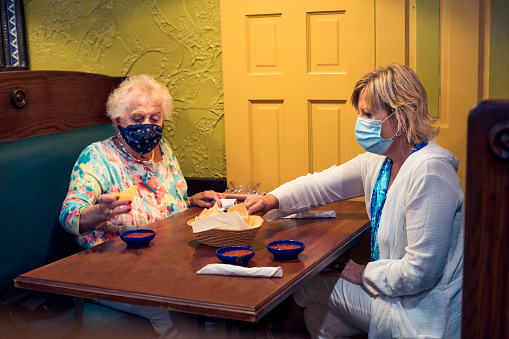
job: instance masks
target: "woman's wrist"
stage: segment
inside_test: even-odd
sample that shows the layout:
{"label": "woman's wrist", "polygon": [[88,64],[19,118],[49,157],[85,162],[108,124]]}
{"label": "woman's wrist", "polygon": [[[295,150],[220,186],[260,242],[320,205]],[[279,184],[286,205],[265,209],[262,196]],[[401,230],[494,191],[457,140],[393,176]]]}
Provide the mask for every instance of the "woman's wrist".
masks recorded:
{"label": "woman's wrist", "polygon": [[269,208],[269,210],[276,209],[280,208],[279,207],[279,201],[277,197],[271,194],[266,194],[265,196],[266,202]]}
{"label": "woman's wrist", "polygon": [[102,213],[100,212],[99,205],[95,205],[91,206],[87,206],[80,212],[79,221],[79,234],[85,234],[89,233],[93,231],[105,221]]}
{"label": "woman's wrist", "polygon": [[189,208],[194,206],[194,203],[192,195],[191,197],[189,197],[186,201]]}

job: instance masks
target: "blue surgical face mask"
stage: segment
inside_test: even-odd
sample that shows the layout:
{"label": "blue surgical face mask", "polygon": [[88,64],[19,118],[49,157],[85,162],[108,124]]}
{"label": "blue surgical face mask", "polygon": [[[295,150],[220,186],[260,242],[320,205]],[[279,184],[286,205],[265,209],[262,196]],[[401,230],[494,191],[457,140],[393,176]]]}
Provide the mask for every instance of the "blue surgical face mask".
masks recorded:
{"label": "blue surgical face mask", "polygon": [[158,125],[152,124],[144,124],[130,125],[124,128],[117,123],[117,126],[121,135],[123,139],[132,149],[138,153],[142,154],[146,154],[152,151],[158,144],[162,137],[162,127]]}
{"label": "blue surgical face mask", "polygon": [[356,138],[359,144],[368,152],[369,152],[381,155],[385,153],[392,143],[393,139],[397,132],[397,130],[395,134],[391,139],[383,139],[381,136],[381,130],[382,124],[395,113],[393,113],[382,121],[378,120],[372,120],[360,117],[358,117],[355,128],[355,132]]}

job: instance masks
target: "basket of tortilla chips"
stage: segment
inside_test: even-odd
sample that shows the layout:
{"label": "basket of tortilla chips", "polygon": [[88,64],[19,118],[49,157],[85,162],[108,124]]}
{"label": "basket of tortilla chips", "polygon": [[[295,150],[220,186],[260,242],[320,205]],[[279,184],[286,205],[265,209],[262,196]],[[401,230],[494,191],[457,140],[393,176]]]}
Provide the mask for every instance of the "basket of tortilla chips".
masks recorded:
{"label": "basket of tortilla chips", "polygon": [[214,247],[237,246],[248,246],[253,240],[263,223],[263,219],[259,216],[249,216],[246,208],[243,203],[229,208],[227,212],[219,211],[217,204],[209,209],[204,209],[200,215],[188,221],[188,225],[193,226],[193,232],[200,243]]}

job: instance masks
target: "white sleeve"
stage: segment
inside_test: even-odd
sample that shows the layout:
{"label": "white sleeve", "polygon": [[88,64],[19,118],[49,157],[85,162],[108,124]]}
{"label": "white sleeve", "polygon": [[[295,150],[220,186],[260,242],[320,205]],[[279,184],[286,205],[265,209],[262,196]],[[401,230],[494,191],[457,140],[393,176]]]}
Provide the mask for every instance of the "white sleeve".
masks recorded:
{"label": "white sleeve", "polygon": [[279,209],[271,211],[264,216],[269,221],[295,213],[306,211],[318,207],[323,206],[336,201],[345,200],[364,195],[364,191],[362,173],[362,161],[359,156],[339,166],[333,166],[326,170],[300,177],[277,188],[270,193],[278,199],[279,203]]}

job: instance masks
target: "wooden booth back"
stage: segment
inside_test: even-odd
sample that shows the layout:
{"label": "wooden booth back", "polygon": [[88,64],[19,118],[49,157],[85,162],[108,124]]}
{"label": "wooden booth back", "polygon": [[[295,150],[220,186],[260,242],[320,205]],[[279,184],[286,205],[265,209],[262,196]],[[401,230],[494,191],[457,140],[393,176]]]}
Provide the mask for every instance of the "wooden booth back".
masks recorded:
{"label": "wooden booth back", "polygon": [[16,71],[0,73],[0,112],[1,116],[0,133],[0,254],[2,268],[0,272],[0,295],[13,285],[13,279],[23,273],[78,251],[73,236],[65,231],[58,221],[60,208],[67,191],[72,168],[80,152],[90,143],[107,138],[115,133],[106,114],[106,101],[110,92],[121,82],[123,78],[86,73],[58,71]]}
{"label": "wooden booth back", "polygon": [[479,104],[470,112],[468,124],[466,204],[463,294],[462,338],[509,338],[509,332],[509,190],[509,101],[487,101]]}

